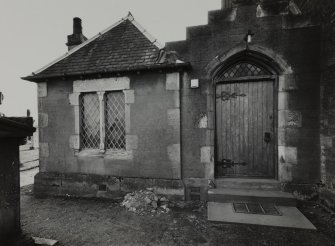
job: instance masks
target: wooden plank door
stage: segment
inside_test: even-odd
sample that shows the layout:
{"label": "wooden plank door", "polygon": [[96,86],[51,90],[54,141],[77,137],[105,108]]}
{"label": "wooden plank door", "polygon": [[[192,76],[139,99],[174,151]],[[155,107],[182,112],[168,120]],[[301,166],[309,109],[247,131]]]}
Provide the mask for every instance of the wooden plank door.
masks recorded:
{"label": "wooden plank door", "polygon": [[274,110],[274,81],[257,81],[255,82],[232,83],[218,84],[216,88],[216,169],[217,176],[239,176],[272,178],[275,176],[274,159],[275,138],[274,123],[275,119]]}

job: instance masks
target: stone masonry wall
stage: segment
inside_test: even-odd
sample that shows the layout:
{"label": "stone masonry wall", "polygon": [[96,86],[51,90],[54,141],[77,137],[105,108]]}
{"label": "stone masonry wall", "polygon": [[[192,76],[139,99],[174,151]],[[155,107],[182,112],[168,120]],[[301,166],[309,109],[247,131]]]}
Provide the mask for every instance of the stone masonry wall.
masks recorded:
{"label": "stone masonry wall", "polygon": [[[319,119],[319,97],[320,65],[318,61],[320,56],[320,27],[312,24],[304,16],[278,15],[267,15],[261,11],[260,6],[254,5],[241,5],[233,8],[209,12],[208,25],[197,26],[187,28],[187,38],[183,41],[167,43],[167,49],[177,51],[181,59],[191,62],[193,70],[185,74],[181,89],[182,157],[184,179],[189,179],[194,183],[194,178],[202,180],[214,179],[214,122],[215,118],[214,101],[214,86],[212,82],[213,70],[224,63],[227,57],[246,50],[244,39],[249,29],[255,34],[249,49],[265,56],[281,67],[278,79],[278,126],[278,149],[278,179],[284,183],[305,184],[314,184],[320,182]],[[191,89],[190,84],[192,79],[200,79],[200,88]]]}

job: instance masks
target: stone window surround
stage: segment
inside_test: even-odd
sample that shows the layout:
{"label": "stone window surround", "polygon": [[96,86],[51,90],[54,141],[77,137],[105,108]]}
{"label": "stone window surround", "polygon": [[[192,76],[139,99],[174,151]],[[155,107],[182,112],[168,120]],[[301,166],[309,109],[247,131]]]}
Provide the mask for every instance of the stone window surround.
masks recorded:
{"label": "stone window surround", "polygon": [[[106,140],[106,110],[106,106],[105,101],[106,103],[106,97],[108,93],[112,92],[114,91],[99,91],[95,92],[91,92],[93,95],[93,93],[97,95],[98,96],[99,104],[98,109],[99,107],[99,132],[100,138],[99,149],[101,153],[104,153],[112,150],[107,149],[105,142]],[[113,150],[117,152],[124,151],[124,150],[119,149],[121,150]],[[123,93],[124,95],[124,90]],[[80,121],[82,120],[81,118]]]}
{"label": "stone window surround", "polygon": [[[106,157],[119,160],[128,160],[133,159],[133,150],[137,148],[137,136],[130,135],[130,105],[134,103],[134,91],[130,89],[130,79],[127,77],[115,77],[117,78],[112,78],[88,80],[81,80],[73,81],[73,93],[69,95],[69,100],[74,109],[75,121],[75,135],[70,136],[70,147],[75,150],[75,155],[79,157],[95,156],[98,157]],[[100,148],[95,150],[88,149],[84,150],[80,150],[80,124],[79,101],[79,97],[81,93],[92,92],[97,92],[99,97],[100,105],[100,121],[104,123],[104,94],[111,91],[123,91],[125,98],[125,114],[126,136],[126,150],[106,150],[104,142],[104,131],[105,133],[104,124],[100,124],[100,131],[101,137]]]}

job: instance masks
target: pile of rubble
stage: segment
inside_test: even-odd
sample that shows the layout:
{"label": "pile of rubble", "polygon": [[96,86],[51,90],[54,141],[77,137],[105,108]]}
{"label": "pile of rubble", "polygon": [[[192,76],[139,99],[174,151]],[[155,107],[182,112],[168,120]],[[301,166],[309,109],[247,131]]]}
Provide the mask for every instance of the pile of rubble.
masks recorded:
{"label": "pile of rubble", "polygon": [[142,190],[129,193],[125,196],[123,201],[121,205],[128,209],[128,210],[139,214],[142,215],[149,213],[167,213],[171,210],[168,207],[169,201],[166,197],[156,195],[151,188],[147,188],[147,190]]}

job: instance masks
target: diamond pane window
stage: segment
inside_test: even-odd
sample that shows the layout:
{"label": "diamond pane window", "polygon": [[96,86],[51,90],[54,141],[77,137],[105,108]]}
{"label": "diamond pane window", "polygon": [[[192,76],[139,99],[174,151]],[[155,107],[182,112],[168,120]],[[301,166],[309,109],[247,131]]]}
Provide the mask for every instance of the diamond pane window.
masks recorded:
{"label": "diamond pane window", "polygon": [[125,126],[125,99],[123,91],[117,91],[115,92],[110,92],[106,94],[106,148],[114,150],[124,150],[126,145],[126,140],[125,135],[126,137]]}
{"label": "diamond pane window", "polygon": [[231,67],[223,72],[219,77],[223,79],[234,78],[242,77],[253,76],[269,75],[270,73],[262,68],[253,64],[247,63],[240,63],[236,64]]}
{"label": "diamond pane window", "polygon": [[80,110],[81,118],[80,133],[81,145],[83,149],[99,149],[100,141],[100,129],[99,106],[99,99],[97,93],[85,93],[80,96]]}

